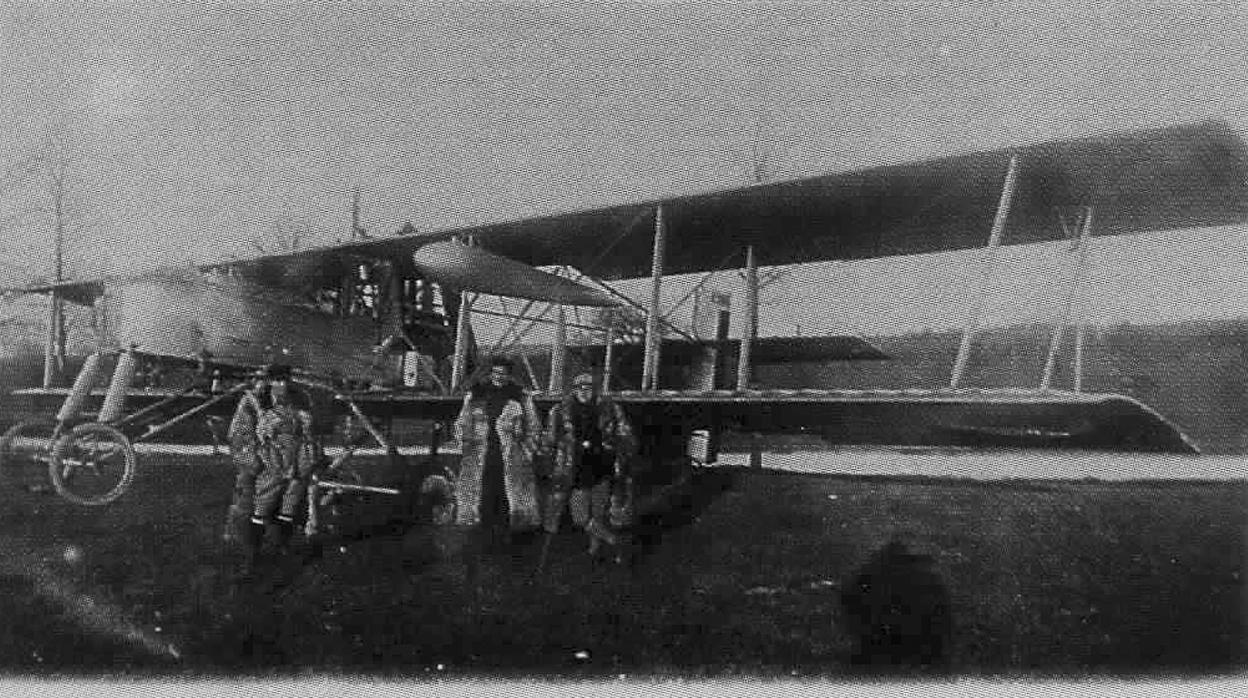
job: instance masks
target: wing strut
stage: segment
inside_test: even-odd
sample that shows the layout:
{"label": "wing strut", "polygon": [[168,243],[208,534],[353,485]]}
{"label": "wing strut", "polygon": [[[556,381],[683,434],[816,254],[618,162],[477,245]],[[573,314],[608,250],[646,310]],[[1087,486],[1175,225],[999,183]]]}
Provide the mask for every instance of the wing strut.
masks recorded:
{"label": "wing strut", "polygon": [[972,341],[978,329],[978,322],[983,311],[984,299],[994,269],[997,251],[999,247],[1012,200],[1017,179],[1018,158],[1016,154],[1010,158],[1008,170],[986,250],[986,257],[983,275],[975,302],[967,317],[963,335],[950,380],[950,388],[954,389],[958,388],[965,370]]}
{"label": "wing strut", "polygon": [[[1041,382],[1040,389],[1045,392],[1050,389],[1057,353],[1067,325],[1070,322],[1075,298],[1080,296],[1084,280],[1088,250],[1090,246],[1090,235],[1093,209],[1089,205],[1084,211],[1080,235],[1077,243],[1079,252],[1074,272],[1067,290],[1064,313],[1054,328]],[[1082,332],[1083,326],[1081,321],[1076,329],[1076,368],[1074,372],[1075,392],[1079,392],[1081,386]]]}
{"label": "wing strut", "polygon": [[605,341],[604,359],[602,379],[602,391],[605,395],[610,392],[611,388],[613,372],[615,333],[615,322],[616,316],[613,310],[609,310],[608,313]]}
{"label": "wing strut", "polygon": [[747,246],[745,278],[746,283],[745,324],[740,345],[738,365],[737,390],[744,391],[749,388],[752,367],[751,362],[752,345],[757,335],[758,326],[759,282],[754,246]]}
{"label": "wing strut", "polygon": [[567,325],[565,309],[563,305],[558,305],[556,309],[556,320],[554,336],[552,340],[550,357],[551,369],[548,385],[548,393],[553,394],[563,394],[564,384],[565,363],[567,351]]}
{"label": "wing strut", "polygon": [[[43,384],[44,389],[50,388],[53,383],[60,380],[65,369],[65,350],[66,352],[64,304],[59,290],[53,289],[49,294],[49,304],[48,334],[46,339]],[[60,237],[58,233],[57,244],[57,282],[61,282],[60,259]]]}
{"label": "wing strut", "polygon": [[464,378],[468,348],[467,346],[469,331],[469,317],[471,312],[472,300],[467,290],[461,290],[461,299],[457,323],[452,367],[451,392],[460,388]]}
{"label": "wing strut", "polygon": [[657,372],[659,364],[660,342],[659,331],[659,308],[664,257],[665,231],[662,206],[657,206],[655,214],[655,227],[652,257],[652,286],[647,316],[643,363],[642,390],[654,390],[658,387]]}

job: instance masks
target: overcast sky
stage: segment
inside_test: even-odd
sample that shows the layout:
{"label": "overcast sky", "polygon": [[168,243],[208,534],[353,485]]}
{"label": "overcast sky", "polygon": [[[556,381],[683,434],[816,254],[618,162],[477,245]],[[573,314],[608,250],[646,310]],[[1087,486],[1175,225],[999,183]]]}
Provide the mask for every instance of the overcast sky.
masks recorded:
{"label": "overcast sky", "polygon": [[[1063,137],[1218,117],[1248,127],[1248,26],[1239,3],[851,3],[687,5],[529,4],[425,5],[132,3],[6,5],[0,14],[0,173],[25,155],[42,153],[48,131],[57,132],[75,158],[72,204],[85,227],[70,243],[75,270],[242,257],[277,224],[308,227],[322,244],[348,234],[350,188],[362,189],[364,224],[385,235],[409,220],[424,230],[747,183],[757,145],[762,145],[772,178],[854,168]],[[3,262],[46,274],[48,218],[36,215],[5,224]],[[20,212],[43,185],[0,191],[0,218]]]}
{"label": "overcast sky", "polygon": [[[249,251],[248,242],[278,223],[310,226],[324,243],[347,232],[349,190],[362,187],[365,224],[384,234],[410,220],[423,229],[746,183],[761,112],[772,175],[778,177],[864,166],[1092,132],[1221,116],[1239,124],[1248,120],[1244,11],[1235,4],[915,3],[878,2],[746,5],[420,4],[382,6],[168,3],[52,4],[0,9],[0,162],[37,150],[49,127],[59,130],[79,158],[77,205],[92,214],[89,237],[112,239],[114,264],[209,258]],[[36,216],[6,230],[8,241],[47,226]],[[80,252],[98,242],[76,241]]]}

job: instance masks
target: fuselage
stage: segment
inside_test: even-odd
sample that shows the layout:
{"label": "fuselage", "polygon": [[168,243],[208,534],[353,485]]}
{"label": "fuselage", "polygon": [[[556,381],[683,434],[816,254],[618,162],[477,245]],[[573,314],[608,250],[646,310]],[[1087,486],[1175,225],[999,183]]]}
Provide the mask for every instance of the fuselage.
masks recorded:
{"label": "fuselage", "polygon": [[[1244,442],[1234,426],[1248,416],[1226,392],[1242,393],[1248,383],[1243,367],[1245,333],[1225,325],[1248,319],[1248,227],[1228,226],[1094,238],[1084,280],[1076,285],[1069,241],[1003,248],[987,287],[981,288],[982,249],[848,262],[829,262],[793,267],[764,299],[761,320],[763,334],[851,334],[868,337],[893,357],[892,361],[795,366],[789,372],[766,372],[758,378],[777,387],[864,388],[938,388],[947,381],[960,324],[978,294],[986,296],[980,324],[986,334],[974,347],[967,387],[1038,387],[1053,322],[1087,323],[1084,390],[1133,394],[1220,450],[1240,450]],[[385,321],[376,317],[344,317],[260,284],[225,275],[193,273],[142,278],[108,285],[104,302],[108,343],[162,356],[195,358],[206,354],[218,362],[250,366],[280,360],[322,375],[335,375],[363,382],[394,381],[395,365],[376,350],[387,334]],[[1067,333],[1058,354],[1054,388],[1070,388],[1073,333]],[[671,305],[698,276],[666,279],[664,289]],[[648,280],[628,280],[616,286],[632,296]],[[476,322],[475,334],[485,345],[491,342],[486,325]],[[994,332],[1017,335],[1012,341],[994,339]],[[1201,322],[1223,322],[1221,329],[1209,330]],[[1223,377],[1218,386],[1208,380],[1211,371]],[[1217,422],[1216,431],[1200,428]]]}
{"label": "fuselage", "polygon": [[281,296],[272,290],[229,276],[202,275],[194,272],[176,276],[151,277],[109,284],[102,302],[107,319],[106,345],[135,349],[146,354],[186,359],[205,356],[218,363],[252,366],[279,361],[322,375],[335,375],[364,380],[376,371],[377,322],[367,317],[340,317]]}

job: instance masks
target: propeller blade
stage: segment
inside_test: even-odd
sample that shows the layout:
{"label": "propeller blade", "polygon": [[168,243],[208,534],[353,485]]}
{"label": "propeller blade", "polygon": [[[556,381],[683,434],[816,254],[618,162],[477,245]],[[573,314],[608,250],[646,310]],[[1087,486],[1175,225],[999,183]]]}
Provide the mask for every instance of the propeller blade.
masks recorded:
{"label": "propeller blade", "polygon": [[568,279],[536,269],[523,263],[498,255],[479,247],[470,247],[454,241],[443,241],[422,246],[413,253],[413,264],[425,275],[435,281],[457,288],[495,295],[520,298],[569,305],[592,306],[616,306],[621,304],[601,291]]}

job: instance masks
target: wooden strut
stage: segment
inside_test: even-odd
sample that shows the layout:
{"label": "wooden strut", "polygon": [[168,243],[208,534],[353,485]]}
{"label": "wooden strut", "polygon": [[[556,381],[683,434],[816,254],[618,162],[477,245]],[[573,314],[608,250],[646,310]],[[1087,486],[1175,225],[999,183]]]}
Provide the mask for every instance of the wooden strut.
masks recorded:
{"label": "wooden strut", "polygon": [[135,368],[137,364],[137,357],[135,351],[123,351],[118,356],[110,384],[101,407],[97,416],[97,421],[104,423],[112,423],[122,416],[128,391],[134,378]]}
{"label": "wooden strut", "polygon": [[[65,328],[64,303],[59,290],[54,288],[49,295],[50,306],[47,344],[45,348],[45,360],[43,380],[43,388],[51,388],[53,382],[60,380],[65,368],[66,335]],[[57,175],[53,194],[54,220],[54,283],[58,284],[64,281],[64,259],[65,223],[63,178]]]}
{"label": "wooden strut", "polygon": [[1084,343],[1086,331],[1086,324],[1081,321],[1076,326],[1076,332],[1073,365],[1073,392],[1077,393],[1081,393],[1083,388],[1083,367]]}
{"label": "wooden strut", "polygon": [[534,392],[540,390],[540,386],[534,369],[528,355],[524,353],[520,353],[521,360],[526,370],[529,380],[531,388]]}
{"label": "wooden strut", "polygon": [[335,396],[338,399],[344,401],[352,412],[361,422],[364,427],[383,449],[388,450],[392,447],[389,442],[376,428],[354,401],[343,395],[340,394]]}
{"label": "wooden strut", "polygon": [[564,387],[565,364],[567,351],[567,324],[564,306],[558,305],[556,311],[556,318],[555,331],[551,346],[550,362],[551,368],[548,385],[548,393],[553,394],[562,394]]}
{"label": "wooden strut", "polygon": [[197,390],[197,386],[191,385],[182,390],[155,403],[119,419],[113,422],[112,426],[119,428],[134,422],[147,415],[156,412],[177,401],[184,398]]}
{"label": "wooden strut", "polygon": [[[549,311],[549,309],[535,316],[529,316],[519,317],[512,314],[475,308],[471,311],[475,315],[483,315],[495,317],[524,320],[529,320],[532,324],[543,323],[556,326],[559,322],[558,318],[548,320],[545,316]],[[565,320],[564,326],[589,331],[602,330],[597,326],[574,322]],[[507,338],[504,334],[490,349],[489,354],[496,353],[504,347]],[[516,340],[513,340],[513,344],[530,330],[526,329],[516,335]],[[555,304],[555,308],[560,307]]]}
{"label": "wooden strut", "polygon": [[[1081,294],[1090,242],[1090,236],[1092,216],[1092,207],[1085,207],[1077,245],[1079,252],[1074,272],[1068,285],[1063,314],[1053,331],[1039,390],[1046,391],[1050,389],[1058,351],[1065,332],[1066,325],[1070,322],[1075,299]],[[1082,324],[1076,334],[1076,368],[1074,382],[1078,393],[1082,368],[1081,362]]]}
{"label": "wooden strut", "polygon": [[[619,299],[622,303],[642,312],[646,312],[646,308],[636,301],[610,286],[601,280],[594,277],[582,274],[578,279],[586,279],[609,295]],[[680,336],[692,342],[696,342],[697,338],[681,329],[673,323],[660,316],[658,320],[664,329]]]}
{"label": "wooden strut", "polygon": [[64,424],[77,418],[98,378],[101,355],[98,351],[88,356],[79,372],[71,389],[56,416],[57,424]]}
{"label": "wooden strut", "polygon": [[984,307],[984,298],[995,267],[996,256],[1001,240],[1011,204],[1017,180],[1018,155],[1011,157],[987,247],[987,256],[977,298],[972,310],[968,313],[961,341],[950,380],[950,389],[957,389],[962,381],[969,356],[969,351],[974,337],[978,329],[978,323]]}
{"label": "wooden strut", "polygon": [[746,286],[745,318],[738,360],[737,391],[744,391],[748,389],[750,384],[752,368],[752,345],[757,336],[758,324],[758,280],[757,265],[753,245],[747,247],[745,280]]}
{"label": "wooden strut", "polygon": [[[489,351],[490,356],[496,353],[505,345],[509,336],[518,328],[520,324],[526,317],[527,313],[535,303],[536,301],[529,299],[516,315],[508,315],[504,305],[504,313],[497,313],[498,316],[506,316],[511,318],[512,320],[492,346]],[[476,312],[483,312],[479,310]]]}
{"label": "wooden strut", "polygon": [[149,430],[133,439],[134,444],[145,441],[194,416],[205,411],[214,405],[246,389],[249,385],[244,382],[235,386],[225,393],[218,395],[191,409],[159,425],[149,428]]}
{"label": "wooden strut", "polygon": [[57,379],[64,368],[64,355],[62,347],[63,319],[63,305],[59,291],[54,290],[49,293],[49,305],[48,332],[45,345],[44,368],[42,383],[44,389],[50,388]]}
{"label": "wooden strut", "polygon": [[450,388],[452,392],[460,388],[463,381],[466,367],[467,351],[467,337],[469,329],[469,318],[473,304],[468,291],[461,291],[461,299],[459,313],[457,320],[456,334],[453,357],[451,384]]}
{"label": "wooden strut", "polygon": [[604,357],[602,379],[602,390],[603,394],[608,394],[611,390],[613,374],[615,331],[615,316],[614,312],[610,312],[608,316],[608,322],[605,331],[605,336]]}
{"label": "wooden strut", "polygon": [[661,342],[659,335],[659,309],[664,260],[665,234],[663,207],[658,206],[655,213],[655,226],[652,259],[652,285],[646,319],[646,329],[643,362],[642,390],[653,390],[658,387],[657,372]]}

